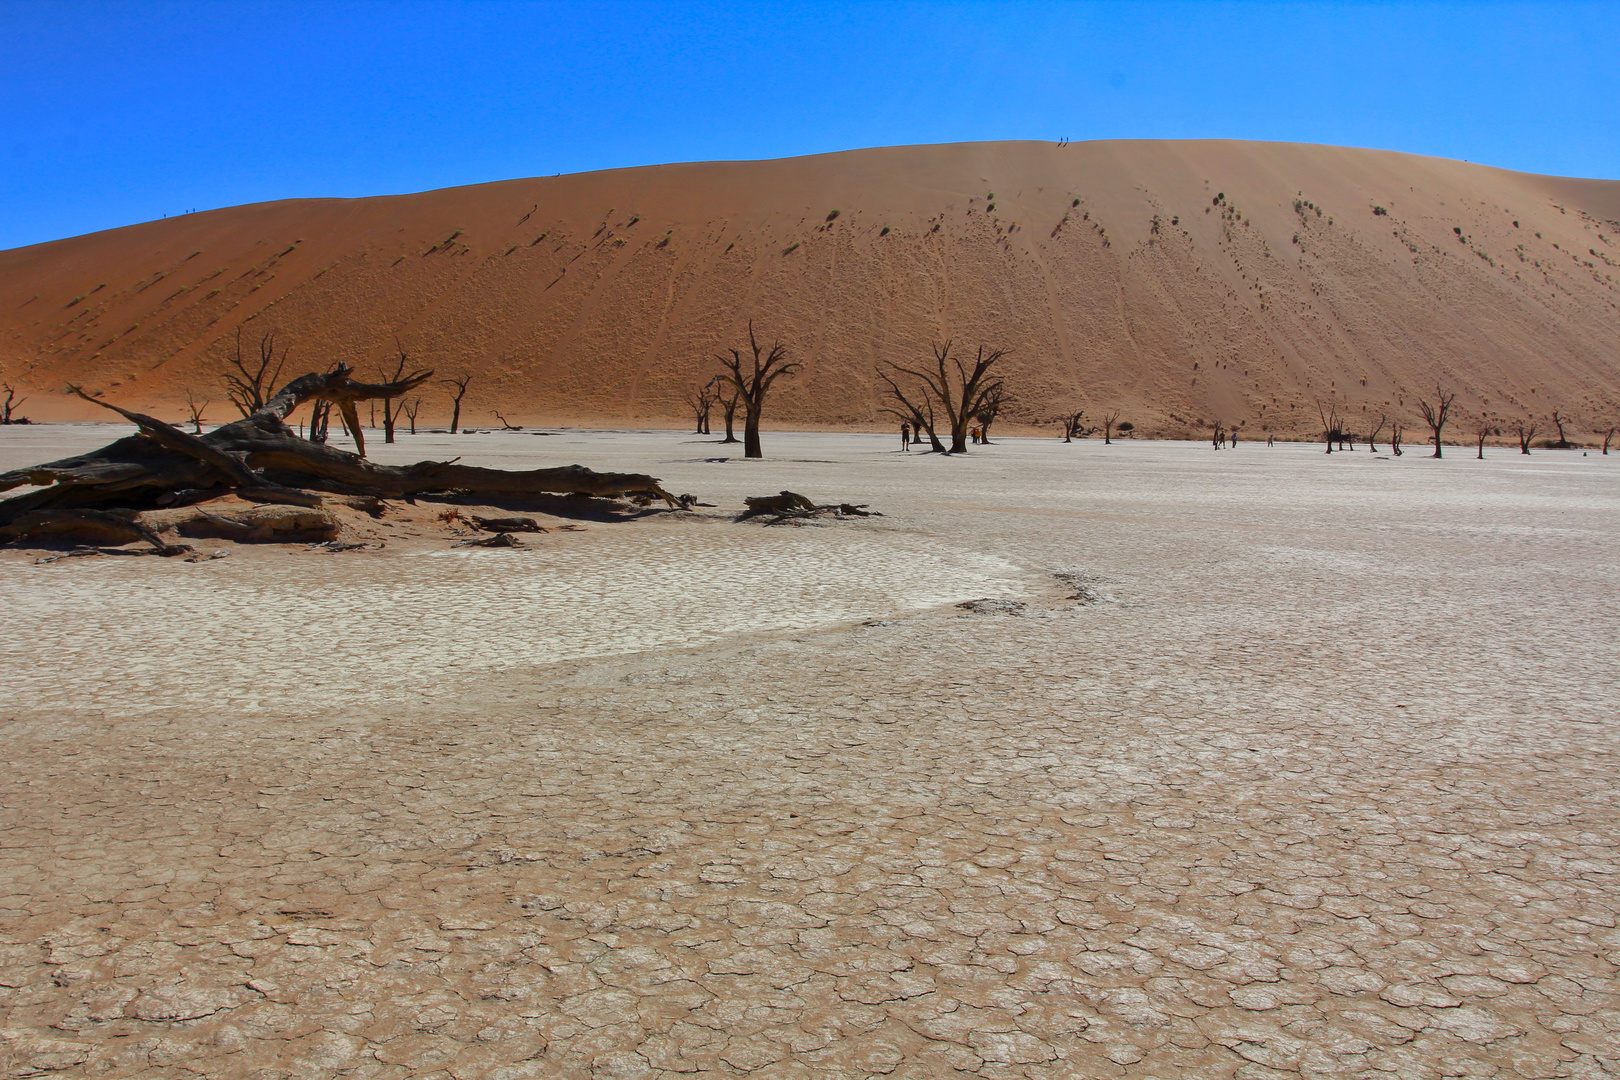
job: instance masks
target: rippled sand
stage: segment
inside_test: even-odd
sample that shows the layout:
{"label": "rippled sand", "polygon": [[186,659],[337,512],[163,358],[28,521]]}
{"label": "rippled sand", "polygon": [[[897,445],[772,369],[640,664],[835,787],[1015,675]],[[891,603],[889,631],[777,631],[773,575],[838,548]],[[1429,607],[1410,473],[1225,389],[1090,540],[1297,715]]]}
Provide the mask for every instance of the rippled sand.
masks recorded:
{"label": "rippled sand", "polygon": [[[217,562],[1,559],[5,767],[0,783],[0,1032],[11,1074],[268,1076],[1599,1077],[1614,1071],[1619,845],[1614,787],[1620,641],[1620,458],[1558,454],[1382,458],[1313,449],[1011,440],[960,460],[902,456],[877,436],[767,435],[767,462],[716,461],[725,448],[665,432],[417,438],[383,455],[645,469],[724,507],[779,488],[874,505],[885,518],[800,529],[650,520],[540,538],[530,552],[247,553]],[[5,434],[0,463],[44,457]]]}

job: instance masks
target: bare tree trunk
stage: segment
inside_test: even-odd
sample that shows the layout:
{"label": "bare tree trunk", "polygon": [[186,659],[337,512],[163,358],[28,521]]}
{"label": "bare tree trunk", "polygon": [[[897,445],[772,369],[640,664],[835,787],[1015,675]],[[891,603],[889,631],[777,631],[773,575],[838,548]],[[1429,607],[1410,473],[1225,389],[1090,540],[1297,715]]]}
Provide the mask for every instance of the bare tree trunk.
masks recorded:
{"label": "bare tree trunk", "polygon": [[309,432],[309,442],[324,445],[328,440],[331,402],[317,398],[313,403]]}
{"label": "bare tree trunk", "polygon": [[762,458],[762,448],[759,429],[760,409],[751,403],[745,414],[745,429],[744,436],[745,458]]}
{"label": "bare tree trunk", "polygon": [[458,431],[460,414],[463,400],[472,376],[467,373],[459,376],[443,380],[448,385],[453,387],[453,412],[450,427],[450,433],[455,435]]}
{"label": "bare tree trunk", "polygon": [[1437,459],[1442,458],[1442,430],[1448,418],[1456,393],[1447,394],[1438,384],[1436,402],[1432,405],[1424,399],[1419,399],[1419,410],[1427,424],[1431,429],[1435,450],[1433,457]]}
{"label": "bare tree trunk", "polygon": [[[384,382],[398,381],[405,376],[408,362],[408,357],[396,336],[397,356],[393,371],[389,371],[386,365],[378,364],[378,374]],[[398,407],[393,399],[386,397],[383,401],[383,413],[385,444],[395,443],[396,428],[398,416]]]}
{"label": "bare tree trunk", "polygon": [[192,434],[201,435],[201,422],[204,410],[210,403],[209,401],[197,402],[192,391],[188,388],[186,392],[186,399],[189,418],[194,430]]}
{"label": "bare tree trunk", "polygon": [[1568,449],[1572,445],[1565,435],[1565,425],[1570,422],[1569,418],[1562,416],[1559,410],[1553,409],[1551,418],[1558,431],[1558,441],[1556,446],[1561,449]]}
{"label": "bare tree trunk", "polygon": [[718,354],[717,358],[727,370],[723,376],[735,389],[744,409],[744,436],[745,458],[762,458],[759,427],[764,401],[771,386],[778,377],[797,373],[803,366],[786,360],[786,348],[779,340],[767,351],[759,344],[751,321],[749,327],[749,344],[752,354],[752,368],[747,370],[740,350],[730,348],[730,358]]}
{"label": "bare tree trunk", "polygon": [[27,423],[26,419],[14,418],[14,410],[27,400],[26,396],[20,399],[16,397],[16,390],[9,384],[0,384],[0,388],[5,391],[5,399],[0,404],[0,425],[10,425],[18,423]]}
{"label": "bare tree trunk", "polygon": [[725,435],[722,443],[734,443],[738,441],[734,433],[734,424],[738,401],[738,397],[734,394],[728,399],[722,397],[720,401],[724,417]]}
{"label": "bare tree trunk", "polygon": [[1368,437],[1369,448],[1371,453],[1377,453],[1376,444],[1376,439],[1387,421],[1387,417],[1381,413],[1377,424]]}

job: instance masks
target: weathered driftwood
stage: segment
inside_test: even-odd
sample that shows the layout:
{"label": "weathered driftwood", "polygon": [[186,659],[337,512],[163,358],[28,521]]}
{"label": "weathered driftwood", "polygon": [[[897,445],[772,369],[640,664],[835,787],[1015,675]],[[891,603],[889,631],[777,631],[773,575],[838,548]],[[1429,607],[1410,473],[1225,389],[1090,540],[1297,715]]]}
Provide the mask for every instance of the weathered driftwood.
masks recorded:
{"label": "weathered driftwood", "polygon": [[[405,466],[380,465],[365,459],[355,402],[396,397],[418,387],[432,372],[418,372],[395,382],[372,384],[351,380],[348,367],[340,364],[333,372],[306,374],[287,384],[251,415],[197,437],[159,420],[100,401],[72,387],[85,399],[112,410],[138,426],[139,432],[93,452],[0,474],[0,492],[31,484],[42,489],[0,501],[0,528],[30,515],[75,510],[183,505],[234,491],[253,501],[318,507],[323,497],[308,490],[367,499],[380,511],[379,499],[444,494],[504,497],[543,494],[652,497],[680,505],[653,477],[641,474],[599,473],[578,465],[523,471],[505,471],[431,460]],[[302,403],[313,400],[335,403],[361,450],[360,455],[300,438],[284,421]]]}

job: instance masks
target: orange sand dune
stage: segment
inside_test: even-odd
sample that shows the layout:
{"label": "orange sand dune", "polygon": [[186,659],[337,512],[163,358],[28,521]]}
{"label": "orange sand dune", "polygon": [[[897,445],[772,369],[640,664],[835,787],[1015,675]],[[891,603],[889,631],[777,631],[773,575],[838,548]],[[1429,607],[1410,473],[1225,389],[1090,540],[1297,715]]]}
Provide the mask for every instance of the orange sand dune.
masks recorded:
{"label": "orange sand dune", "polygon": [[[24,411],[41,420],[90,415],[60,390],[71,380],[173,418],[187,388],[219,401],[219,365],[240,329],[250,349],[266,330],[290,348],[289,373],[344,360],[369,373],[401,342],[414,361],[443,373],[475,372],[465,417],[486,426],[498,408],[510,421],[652,426],[685,422],[684,396],[717,368],[711,353],[742,338],[748,320],[788,342],[805,372],[779,384],[768,418],[781,426],[886,424],[872,371],[876,360],[916,361],[937,338],[1005,346],[1021,421],[1042,422],[1068,409],[1119,407],[1146,432],[1185,434],[1212,420],[1292,434],[1317,426],[1315,401],[1332,396],[1354,417],[1386,411],[1413,419],[1415,396],[1443,380],[1469,413],[1573,412],[1583,432],[1620,418],[1620,182],[1545,177],[1397,153],[1296,144],[1120,141],[1064,145],[1028,142],[898,147],[775,161],[673,165],[503,182],[387,198],[294,200],[210,211],[0,253],[0,374],[34,396]],[[422,414],[442,424],[449,399],[435,387]]]}

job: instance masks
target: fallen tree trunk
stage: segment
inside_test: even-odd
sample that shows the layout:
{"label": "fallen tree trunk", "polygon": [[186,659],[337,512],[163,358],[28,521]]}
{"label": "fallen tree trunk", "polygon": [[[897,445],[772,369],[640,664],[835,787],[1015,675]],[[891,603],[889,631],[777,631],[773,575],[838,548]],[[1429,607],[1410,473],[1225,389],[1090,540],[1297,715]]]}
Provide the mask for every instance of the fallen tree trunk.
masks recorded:
{"label": "fallen tree trunk", "polygon": [[773,520],[766,524],[774,524],[786,520],[800,520],[830,514],[837,517],[856,516],[861,517],[882,516],[867,509],[868,504],[814,504],[808,497],[784,489],[779,495],[744,498],[747,509],[737,520],[743,520],[767,514],[774,515]]}
{"label": "fallen tree trunk", "polygon": [[[8,526],[35,512],[161,506],[237,492],[254,501],[309,506],[313,497],[305,489],[377,499],[436,494],[504,496],[547,494],[605,496],[638,495],[683,505],[648,474],[600,473],[577,465],[514,472],[431,460],[405,466],[382,465],[366,460],[354,403],[360,400],[397,397],[419,386],[432,372],[418,372],[396,382],[373,384],[352,381],[346,364],[331,372],[307,374],[290,382],[251,415],[197,437],[152,417],[103,402],[72,387],[83,398],[120,414],[141,430],[90,453],[0,474],[0,492],[31,484],[42,489],[0,501],[0,527]],[[302,403],[312,400],[336,404],[356,439],[359,455],[300,438],[284,421]]]}

